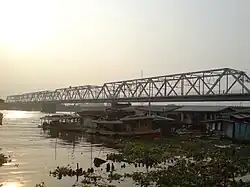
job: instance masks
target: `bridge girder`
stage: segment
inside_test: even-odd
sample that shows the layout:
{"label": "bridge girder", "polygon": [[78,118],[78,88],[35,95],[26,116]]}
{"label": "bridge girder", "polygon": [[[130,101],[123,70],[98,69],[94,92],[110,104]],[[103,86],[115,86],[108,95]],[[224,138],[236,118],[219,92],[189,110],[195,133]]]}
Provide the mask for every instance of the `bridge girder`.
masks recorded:
{"label": "bridge girder", "polygon": [[30,93],[19,95],[8,96],[6,100],[7,103],[30,103],[53,102],[60,103],[77,102],[81,103],[96,102],[106,102],[115,100],[140,102],[141,101],[160,101],[167,100],[171,98],[174,100],[189,98],[192,100],[192,97],[198,97],[206,99],[207,98],[212,98],[209,96],[218,96],[218,97],[234,95],[241,96],[239,95],[250,96],[250,78],[245,72],[228,68],[221,69],[217,69],[202,71],[184,73],[153,77],[144,78],[122,81],[104,83],[102,86],[90,85],[72,87],[57,89],[53,91],[45,91]]}

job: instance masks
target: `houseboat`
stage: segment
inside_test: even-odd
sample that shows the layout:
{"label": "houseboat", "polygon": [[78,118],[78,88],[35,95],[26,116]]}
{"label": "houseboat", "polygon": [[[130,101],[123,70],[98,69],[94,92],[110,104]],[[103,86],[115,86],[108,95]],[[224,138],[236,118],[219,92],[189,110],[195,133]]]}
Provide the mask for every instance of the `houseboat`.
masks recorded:
{"label": "houseboat", "polygon": [[116,120],[92,120],[93,124],[92,128],[90,128],[85,132],[92,134],[96,134],[106,136],[124,136],[128,137],[145,136],[160,137],[162,132],[162,129],[160,125],[159,121],[164,121],[166,122],[170,120],[164,117],[156,116],[129,116]]}
{"label": "houseboat", "polygon": [[63,114],[57,114],[55,115],[47,115],[41,118],[41,127],[44,129],[49,129],[54,128],[59,130],[74,131],[81,131],[83,130],[82,119],[81,117],[77,115]]}
{"label": "houseboat", "polygon": [[4,114],[0,113],[0,125],[2,125],[3,115]]}
{"label": "houseboat", "polygon": [[92,126],[92,121],[94,121],[94,122],[101,119],[107,121],[105,122],[109,121],[108,123],[110,123],[110,121],[116,121],[126,116],[135,114],[135,110],[133,107],[123,104],[125,105],[118,104],[120,105],[117,105],[109,107],[104,106],[100,107],[86,107],[81,111],[76,113],[82,118],[83,122],[83,126],[86,128],[91,128]]}

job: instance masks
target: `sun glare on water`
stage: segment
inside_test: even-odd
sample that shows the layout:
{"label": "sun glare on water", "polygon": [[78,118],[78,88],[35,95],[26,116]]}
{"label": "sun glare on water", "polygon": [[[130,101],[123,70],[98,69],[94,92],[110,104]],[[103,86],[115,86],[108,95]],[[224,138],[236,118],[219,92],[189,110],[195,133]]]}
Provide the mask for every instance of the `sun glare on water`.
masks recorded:
{"label": "sun glare on water", "polygon": [[27,117],[27,112],[23,111],[8,111],[8,113],[4,115],[4,118],[12,119],[16,119],[25,118]]}
{"label": "sun glare on water", "polygon": [[6,183],[1,186],[0,184],[0,186],[3,187],[21,187],[22,185],[18,183],[12,182],[14,183]]}

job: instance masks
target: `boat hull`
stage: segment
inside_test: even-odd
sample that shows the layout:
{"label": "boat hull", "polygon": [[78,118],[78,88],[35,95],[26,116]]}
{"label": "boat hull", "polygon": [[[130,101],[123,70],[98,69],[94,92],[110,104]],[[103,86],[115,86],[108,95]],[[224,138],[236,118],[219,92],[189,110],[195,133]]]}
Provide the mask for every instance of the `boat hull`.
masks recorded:
{"label": "boat hull", "polygon": [[3,115],[4,114],[0,113],[0,125],[2,125]]}
{"label": "boat hull", "polygon": [[78,124],[59,124],[49,125],[51,124],[47,125],[45,124],[41,127],[44,129],[56,129],[64,131],[70,131],[81,132],[85,130],[86,129],[82,128],[84,127]]}
{"label": "boat hull", "polygon": [[92,134],[106,136],[120,136],[127,137],[146,136],[159,137],[160,135],[161,134],[159,129],[155,130],[152,130],[144,132],[117,132],[101,130],[93,129],[87,129],[85,132],[89,134]]}

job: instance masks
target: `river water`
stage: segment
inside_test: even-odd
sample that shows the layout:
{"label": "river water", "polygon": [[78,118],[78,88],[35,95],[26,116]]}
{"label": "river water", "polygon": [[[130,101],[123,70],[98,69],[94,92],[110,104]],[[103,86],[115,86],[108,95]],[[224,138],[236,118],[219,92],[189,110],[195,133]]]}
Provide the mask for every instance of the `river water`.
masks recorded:
{"label": "river water", "polygon": [[[61,134],[59,139],[57,133],[53,133],[45,132],[41,129],[37,127],[40,123],[40,117],[45,115],[39,112],[11,111],[1,111],[4,115],[3,125],[0,128],[0,146],[1,150],[4,154],[9,155],[12,160],[13,161],[0,168],[0,183],[5,187],[34,187],[43,180],[48,187],[53,187],[57,186],[64,187],[70,187],[75,183],[76,179],[74,178],[65,178],[60,181],[53,177],[49,176],[49,172],[59,166],[66,166],[69,164],[75,168],[77,163],[86,170],[87,168],[91,167],[91,158],[97,157],[104,158],[107,153],[115,151],[113,149],[104,147],[102,144],[98,143],[94,144],[89,142],[87,137],[85,137],[80,134],[67,133]],[[128,186],[119,184],[118,186]],[[129,186],[133,186],[131,183]]]}

